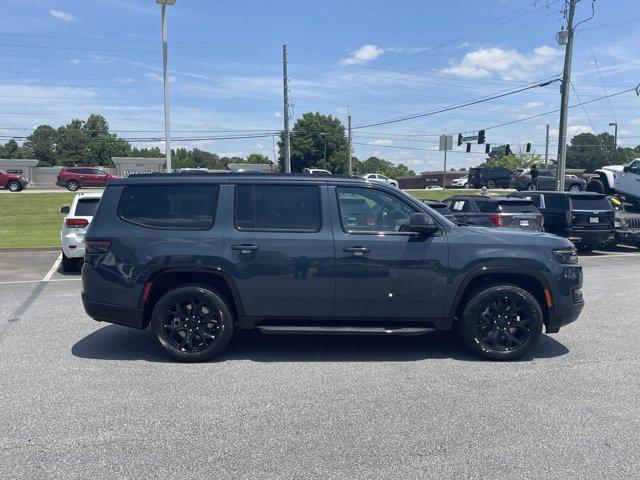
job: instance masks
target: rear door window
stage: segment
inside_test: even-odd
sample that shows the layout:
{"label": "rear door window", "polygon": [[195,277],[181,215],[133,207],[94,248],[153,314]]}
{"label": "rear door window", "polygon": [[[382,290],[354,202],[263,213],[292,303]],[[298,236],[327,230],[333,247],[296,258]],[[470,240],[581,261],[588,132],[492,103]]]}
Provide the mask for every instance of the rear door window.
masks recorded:
{"label": "rear door window", "polygon": [[341,223],[343,230],[349,233],[380,233],[406,232],[412,214],[417,210],[395,196],[383,191],[371,188],[360,188],[338,187],[337,192]]}
{"label": "rear door window", "polygon": [[498,203],[494,202],[486,201],[477,201],[476,204],[480,212],[485,213],[497,213],[498,211]]}
{"label": "rear door window", "polygon": [[539,213],[535,206],[531,202],[525,201],[512,201],[510,202],[500,202],[500,211],[503,213]]}
{"label": "rear door window", "polygon": [[76,205],[74,216],[80,216],[93,217],[97,209],[100,199],[98,198],[87,198],[85,199],[79,199]]}
{"label": "rear door window", "polygon": [[235,190],[235,201],[234,222],[237,230],[315,232],[320,230],[321,226],[320,192],[318,186],[298,185],[236,185]]}
{"label": "rear door window", "polygon": [[218,187],[214,185],[146,186],[128,186],[124,190],[118,206],[118,216],[123,220],[130,223],[150,228],[177,230],[210,230],[214,224],[218,195]]}
{"label": "rear door window", "polygon": [[451,211],[456,213],[463,212],[468,212],[469,210],[469,202],[465,200],[460,200],[452,199],[447,202]]}

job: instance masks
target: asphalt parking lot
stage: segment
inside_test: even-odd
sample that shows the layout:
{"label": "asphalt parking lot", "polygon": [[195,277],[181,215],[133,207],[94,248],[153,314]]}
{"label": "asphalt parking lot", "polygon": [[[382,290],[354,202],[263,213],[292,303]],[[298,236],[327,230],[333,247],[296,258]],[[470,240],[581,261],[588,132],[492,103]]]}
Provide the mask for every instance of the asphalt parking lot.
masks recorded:
{"label": "asphalt parking lot", "polygon": [[81,308],[79,274],[65,275],[55,266],[58,253],[0,253],[0,407],[0,478],[210,478],[223,479],[306,478],[336,479],[359,478],[411,479],[438,478],[634,478],[640,466],[640,308],[640,251],[622,248],[613,253],[582,256],[587,304],[579,321],[555,335],[545,336],[532,355],[516,363],[494,363],[473,357],[453,335],[444,332],[420,337],[265,336],[248,332],[236,337],[219,361],[202,364],[177,364],[167,360],[149,333],[91,321]]}

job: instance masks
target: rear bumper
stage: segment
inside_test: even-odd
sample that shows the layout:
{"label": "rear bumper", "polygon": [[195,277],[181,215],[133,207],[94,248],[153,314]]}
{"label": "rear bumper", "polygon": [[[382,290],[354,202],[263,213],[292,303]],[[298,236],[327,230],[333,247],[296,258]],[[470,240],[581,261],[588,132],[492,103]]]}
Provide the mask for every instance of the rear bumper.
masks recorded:
{"label": "rear bumper", "polygon": [[568,230],[568,239],[575,243],[586,243],[596,245],[600,243],[606,242],[614,240],[615,234],[613,230],[598,231],[590,230]]}
{"label": "rear bumper", "polygon": [[84,291],[82,293],[82,299],[85,312],[96,321],[107,322],[121,325],[138,329],[145,329],[143,310],[135,308],[130,308],[109,304],[94,301],[89,298]]}

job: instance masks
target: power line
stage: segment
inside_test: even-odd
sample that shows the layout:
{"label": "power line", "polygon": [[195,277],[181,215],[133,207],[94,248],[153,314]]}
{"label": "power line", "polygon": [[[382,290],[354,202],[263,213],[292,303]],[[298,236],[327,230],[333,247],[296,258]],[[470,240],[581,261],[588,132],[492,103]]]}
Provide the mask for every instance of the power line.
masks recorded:
{"label": "power line", "polygon": [[359,129],[401,122],[433,115],[444,112],[462,108],[472,105],[500,98],[535,88],[549,85],[560,80],[558,79],[552,80],[525,87],[515,90],[469,102],[440,109],[429,112],[421,113],[390,120],[353,127],[353,129]]}

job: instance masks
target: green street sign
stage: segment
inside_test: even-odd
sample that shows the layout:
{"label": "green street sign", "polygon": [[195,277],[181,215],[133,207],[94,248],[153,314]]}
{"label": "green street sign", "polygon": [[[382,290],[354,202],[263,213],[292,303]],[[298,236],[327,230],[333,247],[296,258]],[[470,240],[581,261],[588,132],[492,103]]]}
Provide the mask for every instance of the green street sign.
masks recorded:
{"label": "green street sign", "polygon": [[475,136],[467,136],[463,137],[463,142],[473,141],[478,140],[478,135],[473,135]]}

